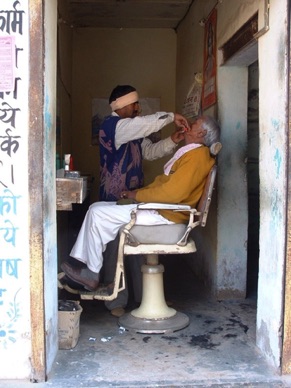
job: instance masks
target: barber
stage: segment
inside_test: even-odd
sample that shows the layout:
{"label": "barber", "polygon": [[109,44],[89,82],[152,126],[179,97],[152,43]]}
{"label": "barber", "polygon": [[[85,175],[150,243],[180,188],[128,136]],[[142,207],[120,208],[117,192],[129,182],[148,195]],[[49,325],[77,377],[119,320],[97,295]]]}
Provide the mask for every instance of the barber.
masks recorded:
{"label": "barber", "polygon": [[[177,113],[158,112],[154,114],[143,116],[139,116],[140,109],[139,102],[139,97],[135,88],[129,85],[118,85],[113,90],[109,98],[109,103],[112,110],[112,114],[104,119],[99,132],[100,154],[100,190],[99,201],[115,201],[119,199],[122,191],[134,190],[142,187],[144,179],[142,165],[142,160],[154,160],[170,154],[174,151],[178,143],[184,139],[181,128],[190,128],[186,118]],[[173,121],[179,129],[167,138],[154,143],[147,137],[151,134],[157,132]]]}

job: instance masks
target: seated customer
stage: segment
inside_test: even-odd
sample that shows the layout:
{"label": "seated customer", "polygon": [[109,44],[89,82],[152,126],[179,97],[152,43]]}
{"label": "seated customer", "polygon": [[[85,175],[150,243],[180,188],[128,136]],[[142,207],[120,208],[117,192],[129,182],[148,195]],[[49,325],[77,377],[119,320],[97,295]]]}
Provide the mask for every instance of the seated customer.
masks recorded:
{"label": "seated customer", "polygon": [[[207,176],[215,161],[211,156],[209,148],[215,143],[219,141],[220,129],[217,123],[210,116],[203,116],[198,118],[184,134],[185,146],[181,147],[164,167],[164,173],[156,177],[151,184],[138,190],[122,192],[121,197],[126,198],[132,198],[139,202],[160,202],[185,204],[195,207],[202,195]],[[99,273],[103,263],[103,254],[108,243],[116,238],[121,228],[130,222],[132,209],[136,208],[137,204],[119,205],[114,202],[96,202],[90,206],[83,223],[76,242],[70,254],[74,258],[86,264],[86,268],[74,267],[67,263],[63,263],[62,268],[67,276],[91,291],[95,291],[99,283]],[[188,223],[188,213],[176,212],[169,210],[143,210],[137,212],[137,225],[150,225],[180,223]]]}

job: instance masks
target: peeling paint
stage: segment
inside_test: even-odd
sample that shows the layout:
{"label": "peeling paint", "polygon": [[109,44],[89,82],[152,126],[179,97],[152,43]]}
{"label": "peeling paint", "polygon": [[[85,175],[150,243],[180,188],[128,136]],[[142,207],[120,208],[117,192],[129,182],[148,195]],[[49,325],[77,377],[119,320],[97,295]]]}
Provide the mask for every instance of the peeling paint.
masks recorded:
{"label": "peeling paint", "polygon": [[276,179],[278,179],[280,174],[281,167],[282,161],[282,159],[279,149],[277,148],[273,159],[276,166]]}
{"label": "peeling paint", "polygon": [[272,118],[271,121],[271,123],[274,129],[278,131],[280,130],[280,125],[279,120]]}
{"label": "peeling paint", "polygon": [[267,357],[273,361],[271,362],[275,364],[275,362],[272,349],[273,348],[270,343],[269,331],[268,327],[270,326],[264,321],[260,321],[260,325],[257,329],[257,342],[259,343],[260,347],[264,352]]}

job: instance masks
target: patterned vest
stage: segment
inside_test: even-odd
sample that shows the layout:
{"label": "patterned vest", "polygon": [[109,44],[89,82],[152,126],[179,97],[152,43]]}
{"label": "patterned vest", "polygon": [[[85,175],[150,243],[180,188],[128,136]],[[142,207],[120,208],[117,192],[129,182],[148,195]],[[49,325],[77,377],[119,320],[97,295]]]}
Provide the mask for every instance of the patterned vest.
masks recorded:
{"label": "patterned vest", "polygon": [[142,139],[134,140],[122,145],[117,151],[115,147],[115,134],[117,122],[121,117],[111,116],[106,117],[101,126],[99,133],[100,155],[100,190],[99,201],[117,201],[120,197],[121,191],[126,190],[133,190],[142,187],[143,183],[142,158],[142,154],[141,145]]}

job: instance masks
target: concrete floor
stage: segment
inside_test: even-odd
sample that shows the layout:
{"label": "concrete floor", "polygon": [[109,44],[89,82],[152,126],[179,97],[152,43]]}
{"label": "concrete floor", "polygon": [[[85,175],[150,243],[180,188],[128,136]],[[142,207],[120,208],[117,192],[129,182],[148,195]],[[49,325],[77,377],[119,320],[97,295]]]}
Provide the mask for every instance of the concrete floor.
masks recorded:
{"label": "concrete floor", "polygon": [[[172,268],[166,268],[165,279],[166,298],[173,303],[173,307],[190,316],[190,325],[184,329],[168,334],[141,334],[121,330],[118,325],[118,320],[105,309],[103,301],[81,301],[83,311],[81,315],[80,336],[77,346],[70,350],[60,350],[47,382],[36,384],[36,388],[121,387],[260,387],[291,387],[291,381],[280,377],[265,361],[255,345],[256,298],[254,293],[246,300],[221,302],[211,299],[201,284],[196,280],[187,267],[179,271],[174,262]],[[0,382],[0,387],[27,388],[33,386],[24,382]],[[60,298],[76,299],[62,290]]]}

